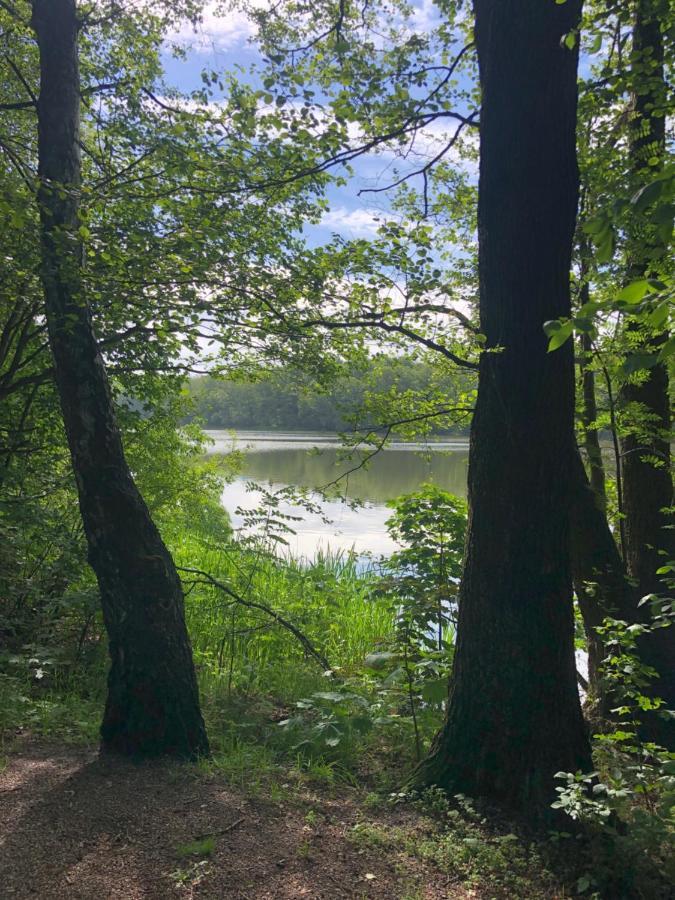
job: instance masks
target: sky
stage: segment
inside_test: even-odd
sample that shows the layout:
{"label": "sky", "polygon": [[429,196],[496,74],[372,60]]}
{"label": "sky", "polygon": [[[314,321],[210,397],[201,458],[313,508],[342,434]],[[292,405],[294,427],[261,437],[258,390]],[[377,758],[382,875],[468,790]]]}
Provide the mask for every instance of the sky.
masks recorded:
{"label": "sky", "polygon": [[[172,86],[185,91],[202,87],[200,73],[205,68],[230,72],[237,64],[245,69],[262,60],[254,41],[254,26],[241,11],[217,12],[218,3],[206,3],[203,20],[197,29],[187,22],[170,35],[169,39],[189,49],[185,59],[177,59],[167,50],[163,55],[166,80]],[[355,174],[344,187],[330,186],[328,193],[329,208],[320,225],[310,229],[308,237],[312,243],[326,243],[334,232],[346,238],[366,238],[374,236],[383,217],[392,217],[390,202],[393,192],[366,193],[359,197],[359,190],[386,184],[396,159],[391,151],[360,158],[353,164]],[[431,157],[440,150],[449,130],[443,122],[435,122],[416,138],[416,150]],[[439,21],[438,11],[432,0],[414,0],[412,25],[413,30],[426,31]],[[263,4],[268,0],[257,0]]]}

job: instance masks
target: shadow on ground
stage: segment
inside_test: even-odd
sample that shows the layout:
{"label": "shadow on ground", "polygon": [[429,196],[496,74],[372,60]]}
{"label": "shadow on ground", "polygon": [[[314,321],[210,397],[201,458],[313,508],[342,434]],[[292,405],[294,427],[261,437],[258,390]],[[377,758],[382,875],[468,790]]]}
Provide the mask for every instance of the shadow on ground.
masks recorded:
{"label": "shadow on ground", "polygon": [[[247,900],[306,898],[460,898],[476,895],[422,872],[404,871],[388,855],[354,845],[347,836],[358,817],[358,807],[348,793],[275,802],[240,792],[211,777],[197,776],[194,768],[155,763],[138,765],[119,759],[99,758],[92,750],[27,745],[16,750],[0,780],[0,893],[3,898],[37,898],[41,900],[137,900],[149,898],[241,898]],[[203,844],[188,852],[195,841]]]}

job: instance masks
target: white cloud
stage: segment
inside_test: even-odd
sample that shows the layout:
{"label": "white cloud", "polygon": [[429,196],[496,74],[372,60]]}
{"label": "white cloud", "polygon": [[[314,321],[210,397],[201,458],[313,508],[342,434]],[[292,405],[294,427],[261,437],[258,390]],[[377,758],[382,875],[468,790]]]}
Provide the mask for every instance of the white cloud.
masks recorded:
{"label": "white cloud", "polygon": [[439,11],[434,0],[421,0],[421,2],[414,3],[410,20],[409,25],[410,30],[419,34],[427,34],[437,26],[440,18]]}
{"label": "white cloud", "polygon": [[[232,0],[208,0],[204,3],[199,21],[194,25],[177,10],[171,0],[123,0],[123,5],[129,11],[137,11],[142,13],[165,12],[169,11],[173,13],[173,24],[166,33],[165,41],[185,45],[195,52],[204,52],[229,49],[237,45],[244,45],[255,33],[255,25],[242,9],[232,9]],[[261,8],[269,6],[269,0],[249,0],[249,8]],[[105,11],[109,0],[94,0],[98,7]]]}
{"label": "white cloud", "polygon": [[189,22],[185,22],[167,35],[167,40],[189,45],[195,52],[208,52],[212,50],[227,50],[244,44],[255,34],[255,26],[248,16],[241,10],[225,10],[223,3],[211,2],[205,5],[200,21],[195,27]]}
{"label": "white cloud", "polygon": [[[436,119],[416,132],[410,146],[411,152],[410,163],[415,164],[415,159],[430,160],[437,156],[452,139],[457,129],[458,122],[451,120]],[[453,146],[445,156],[446,160],[463,169],[471,175],[477,174],[477,161],[462,156],[459,143],[477,150],[478,142],[478,130],[469,126],[464,128],[458,143]]]}
{"label": "white cloud", "polygon": [[349,236],[362,237],[368,237],[374,235],[382,222],[383,216],[382,212],[375,209],[360,208],[349,210],[343,206],[338,206],[325,213],[321,220],[320,225],[341,233],[350,232]]}

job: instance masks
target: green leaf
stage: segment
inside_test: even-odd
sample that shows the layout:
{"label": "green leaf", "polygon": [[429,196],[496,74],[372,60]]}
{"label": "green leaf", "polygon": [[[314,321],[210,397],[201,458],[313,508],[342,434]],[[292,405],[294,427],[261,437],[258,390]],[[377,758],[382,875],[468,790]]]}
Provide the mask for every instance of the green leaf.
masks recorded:
{"label": "green leaf", "polygon": [[654,211],[651,217],[651,221],[659,225],[667,225],[672,226],[673,219],[675,216],[675,207],[673,204],[665,203],[657,206]]}
{"label": "green leaf", "polygon": [[594,301],[589,301],[580,307],[577,313],[577,317],[589,318],[593,316],[602,309],[602,304]]}
{"label": "green leaf", "polygon": [[312,696],[313,700],[314,698],[324,700],[331,702],[340,702],[345,699],[344,695],[338,692],[316,692]]}
{"label": "green leaf", "polygon": [[598,241],[597,245],[596,256],[597,262],[600,264],[610,262],[614,253],[615,243],[613,229],[609,228],[607,230]]}
{"label": "green leaf", "polygon": [[430,703],[436,704],[440,703],[446,699],[448,695],[448,682],[446,678],[442,678],[429,681],[424,683],[422,687],[421,693],[424,700]]}
{"label": "green leaf", "polygon": [[580,332],[593,335],[596,330],[592,320],[584,316],[574,316],[574,327],[577,332]]}
{"label": "green leaf", "polygon": [[602,215],[598,215],[585,221],[582,227],[583,233],[594,235],[600,234],[603,231],[608,227],[608,223],[606,217]]}
{"label": "green leaf", "polygon": [[617,296],[617,300],[632,304],[639,303],[652,289],[648,280],[644,279],[639,279],[629,284],[622,289]]}
{"label": "green leaf", "polygon": [[549,341],[547,352],[552,352],[560,348],[571,336],[573,332],[573,325],[572,321],[567,321],[557,330],[554,332]]}
{"label": "green leaf", "polygon": [[664,361],[670,357],[670,356],[675,355],[675,336],[672,336],[663,346],[660,351],[659,356],[660,361]]}
{"label": "green leaf", "polygon": [[598,33],[595,37],[593,41],[589,46],[588,51],[589,54],[594,54],[600,51],[603,41],[602,34]]}
{"label": "green leaf", "polygon": [[577,34],[576,30],[572,30],[563,36],[563,45],[569,49],[573,50],[577,43]]}
{"label": "green leaf", "polygon": [[581,894],[588,890],[591,885],[591,879],[587,876],[582,876],[577,880],[576,887],[577,893]]}
{"label": "green leaf", "polygon": [[364,665],[368,668],[378,670],[385,668],[388,664],[398,660],[399,656],[397,653],[386,651],[372,653],[367,655],[364,661]]}
{"label": "green leaf", "polygon": [[647,325],[656,329],[660,329],[667,321],[670,309],[670,305],[668,301],[664,301],[656,306],[647,318]]}
{"label": "green leaf", "polygon": [[629,375],[641,370],[651,368],[658,364],[659,358],[656,354],[642,353],[636,353],[627,357],[623,364],[622,368],[625,374]]}
{"label": "green leaf", "polygon": [[646,185],[635,193],[631,199],[631,203],[635,208],[638,213],[643,211],[660,197],[665,185],[663,180],[659,179]]}

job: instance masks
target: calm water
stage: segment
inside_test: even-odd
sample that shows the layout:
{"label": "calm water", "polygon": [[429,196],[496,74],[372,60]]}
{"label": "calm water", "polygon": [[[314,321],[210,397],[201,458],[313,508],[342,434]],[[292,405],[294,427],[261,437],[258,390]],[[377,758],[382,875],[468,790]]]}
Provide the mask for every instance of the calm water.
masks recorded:
{"label": "calm water", "polygon": [[[378,454],[367,466],[344,476],[333,489],[341,497],[322,502],[323,513],[331,522],[327,525],[320,516],[282,503],[281,512],[303,516],[302,521],[292,524],[297,534],[289,538],[290,548],[296,554],[312,558],[319,549],[353,549],[358,553],[389,554],[396,546],[387,534],[385,522],[391,513],[385,502],[399,495],[413,491],[425,482],[432,482],[460,496],[465,496],[469,442],[460,438],[440,440],[427,444],[399,443]],[[260,502],[260,493],[246,488],[251,481],[273,490],[291,485],[312,490],[326,486],[357,465],[362,457],[357,454],[350,460],[340,457],[338,440],[332,434],[304,433],[238,432],[234,440],[231,432],[209,431],[209,435],[214,442],[210,452],[225,453],[235,448],[246,452],[242,472],[223,491],[222,500],[231,517],[235,528],[242,527],[242,515],[235,510],[255,508]],[[344,499],[361,499],[365,504],[354,511]]]}

